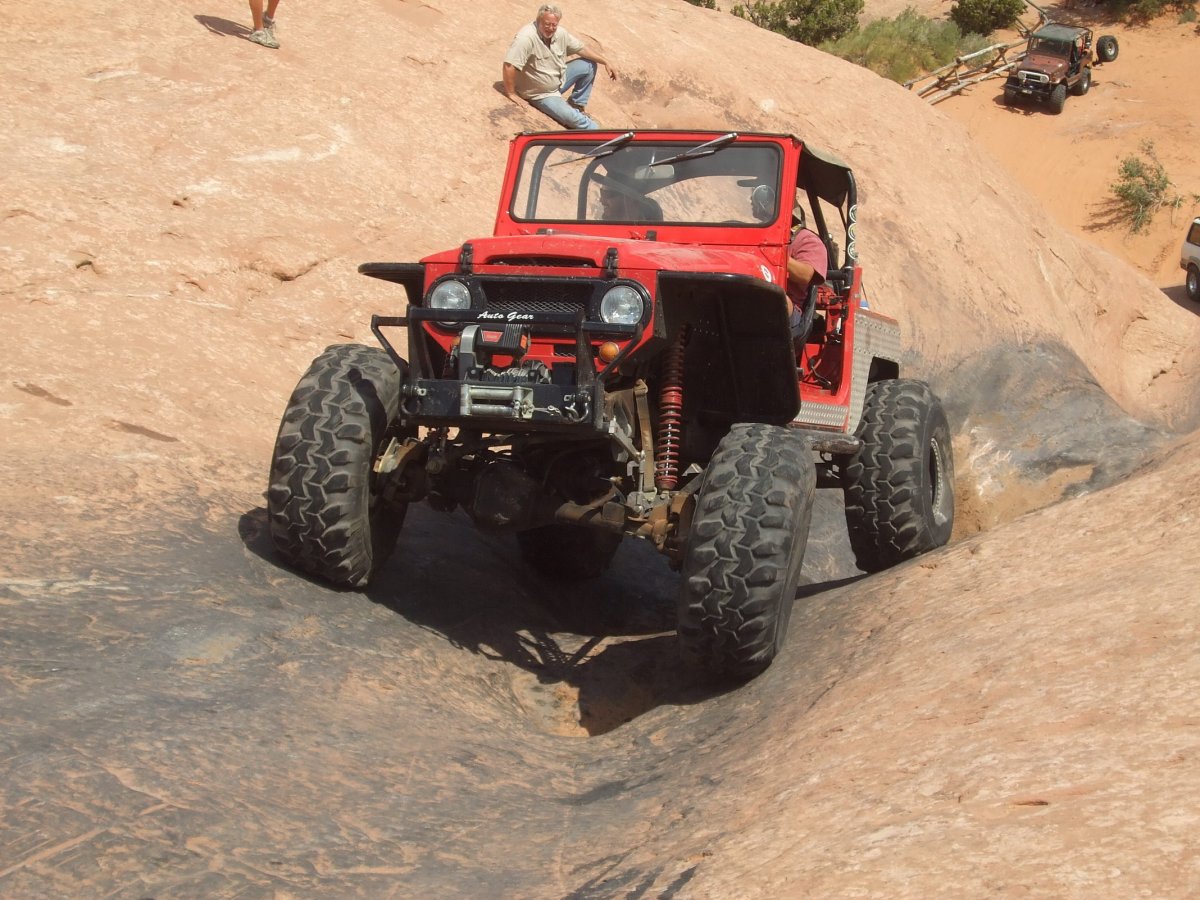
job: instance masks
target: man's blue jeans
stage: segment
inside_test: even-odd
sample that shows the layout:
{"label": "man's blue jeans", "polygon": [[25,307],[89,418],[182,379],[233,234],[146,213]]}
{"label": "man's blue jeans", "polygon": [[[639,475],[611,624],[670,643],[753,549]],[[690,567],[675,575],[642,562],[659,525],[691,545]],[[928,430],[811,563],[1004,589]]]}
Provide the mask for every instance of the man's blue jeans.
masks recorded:
{"label": "man's blue jeans", "polygon": [[577,107],[585,107],[590,97],[598,65],[590,60],[576,59],[567,64],[562,91],[570,90],[569,101],[559,95],[529,101],[531,105],[547,115],[566,128],[574,130],[583,130],[596,129],[599,125]]}

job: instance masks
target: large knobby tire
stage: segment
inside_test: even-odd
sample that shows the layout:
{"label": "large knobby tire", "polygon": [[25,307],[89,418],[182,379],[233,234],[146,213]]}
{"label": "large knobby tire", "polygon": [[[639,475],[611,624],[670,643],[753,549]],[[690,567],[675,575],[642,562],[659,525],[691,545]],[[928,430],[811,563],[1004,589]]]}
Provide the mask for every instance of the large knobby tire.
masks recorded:
{"label": "large knobby tire", "polygon": [[949,540],[954,519],[953,466],[949,427],[940,402],[925,383],[908,380],[885,380],[868,385],[861,422],[856,433],[864,445],[841,469],[849,538],[860,570],[874,573],[943,545]]}
{"label": "large knobby tire", "polygon": [[397,416],[401,373],[384,350],[353,344],[331,346],[318,356],[298,383],[283,416],[275,446],[268,491],[269,534],[278,553],[286,563],[340,588],[361,588],[366,586],[393,550],[407,507],[383,501],[378,494],[373,462],[389,440]]}
{"label": "large knobby tire", "polygon": [[1118,42],[1116,37],[1111,35],[1105,35],[1098,38],[1096,52],[1099,60],[1106,63],[1114,61],[1117,57],[1119,50]]}
{"label": "large knobby tire", "polygon": [[592,528],[561,523],[553,524],[517,532],[517,540],[522,557],[527,564],[549,578],[567,581],[595,579],[608,568],[622,541],[622,535]]}
{"label": "large knobby tire", "polygon": [[809,442],[784,428],[759,424],[736,424],[720,443],[705,472],[697,497],[682,569],[683,579],[677,603],[679,643],[685,660],[718,677],[745,681],[763,671],[781,650],[797,588],[811,520],[816,474]]}
{"label": "large knobby tire", "polygon": [[1185,283],[1185,287],[1188,298],[1195,302],[1200,300],[1200,271],[1195,264],[1189,264],[1186,272]]}
{"label": "large knobby tire", "polygon": [[1072,89],[1072,93],[1077,96],[1082,96],[1086,94],[1090,88],[1091,84],[1091,68],[1085,68],[1079,80]]}
{"label": "large knobby tire", "polygon": [[1064,109],[1067,96],[1067,86],[1061,83],[1054,86],[1052,90],[1047,104],[1050,112],[1057,115],[1061,113]]}

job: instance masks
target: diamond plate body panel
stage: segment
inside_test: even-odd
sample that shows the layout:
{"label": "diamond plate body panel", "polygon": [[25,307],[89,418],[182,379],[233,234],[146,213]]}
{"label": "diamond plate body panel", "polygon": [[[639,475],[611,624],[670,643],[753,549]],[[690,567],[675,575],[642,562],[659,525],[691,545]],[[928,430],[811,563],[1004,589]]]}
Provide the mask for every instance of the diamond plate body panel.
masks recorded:
{"label": "diamond plate body panel", "polygon": [[854,321],[853,359],[851,366],[851,383],[847,405],[805,401],[794,422],[817,428],[834,430],[850,434],[856,431],[860,420],[872,362],[876,358],[883,358],[898,364],[900,360],[900,332],[898,323],[889,318],[877,315],[865,310],[859,310]]}

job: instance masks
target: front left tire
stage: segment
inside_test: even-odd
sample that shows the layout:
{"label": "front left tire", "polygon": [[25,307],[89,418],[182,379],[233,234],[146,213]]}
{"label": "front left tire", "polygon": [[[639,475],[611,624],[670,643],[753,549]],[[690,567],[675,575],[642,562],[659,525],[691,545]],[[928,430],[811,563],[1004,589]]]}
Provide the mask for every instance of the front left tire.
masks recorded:
{"label": "front left tire", "polygon": [[1048,108],[1051,113],[1056,115],[1061,113],[1064,109],[1067,97],[1067,89],[1066,85],[1061,83],[1054,86],[1050,94],[1048,102]]}
{"label": "front left tire", "polygon": [[685,550],[677,609],[679,645],[686,661],[719,678],[741,681],[754,677],[770,665],[782,647],[795,596],[808,537],[817,473],[808,441],[784,428],[760,424],[738,424],[721,440],[702,478]]}

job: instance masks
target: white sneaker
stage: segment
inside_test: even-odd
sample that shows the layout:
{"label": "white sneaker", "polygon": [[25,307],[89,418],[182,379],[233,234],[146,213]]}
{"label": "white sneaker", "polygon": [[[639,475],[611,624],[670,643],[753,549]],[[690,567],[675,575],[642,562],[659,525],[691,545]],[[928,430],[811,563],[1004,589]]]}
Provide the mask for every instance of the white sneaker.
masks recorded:
{"label": "white sneaker", "polygon": [[271,49],[278,49],[280,45],[273,35],[265,29],[250,32],[247,40]]}
{"label": "white sneaker", "polygon": [[272,38],[276,38],[275,31],[275,20],[269,16],[264,14],[263,19],[263,30],[267,32]]}

